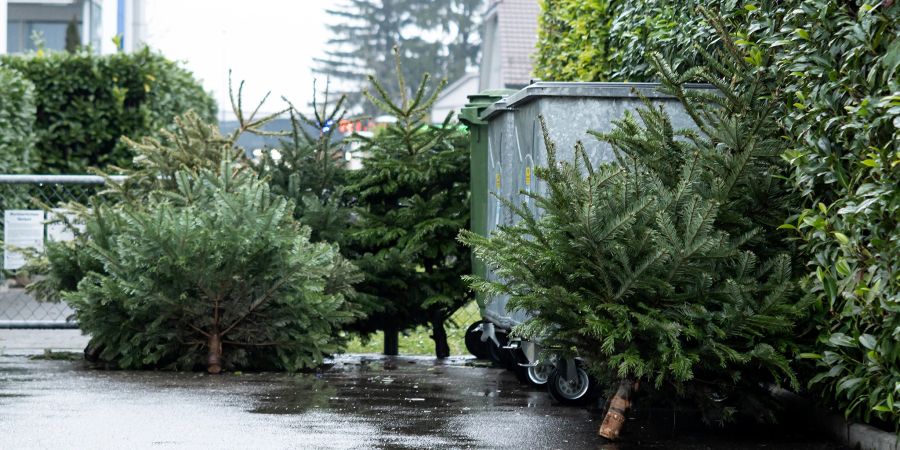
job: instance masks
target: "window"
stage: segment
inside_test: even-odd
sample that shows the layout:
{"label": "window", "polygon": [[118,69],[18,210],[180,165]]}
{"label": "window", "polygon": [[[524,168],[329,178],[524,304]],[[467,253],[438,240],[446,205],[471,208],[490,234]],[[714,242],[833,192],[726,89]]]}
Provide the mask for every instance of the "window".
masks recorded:
{"label": "window", "polygon": [[33,41],[32,37],[35,33],[39,33],[42,37],[44,44],[44,48],[50,50],[65,50],[65,40],[67,23],[63,22],[26,22],[27,29],[26,38],[27,39],[26,46],[26,50],[36,50],[37,47]]}
{"label": "window", "polygon": [[21,52],[21,27],[20,22],[15,22],[11,21],[7,23],[7,51],[10,53],[14,53]]}
{"label": "window", "polygon": [[93,47],[95,51],[99,51],[101,47],[101,35],[100,35],[102,24],[102,9],[99,3],[93,2],[92,1],[90,11],[90,27],[89,44]]}

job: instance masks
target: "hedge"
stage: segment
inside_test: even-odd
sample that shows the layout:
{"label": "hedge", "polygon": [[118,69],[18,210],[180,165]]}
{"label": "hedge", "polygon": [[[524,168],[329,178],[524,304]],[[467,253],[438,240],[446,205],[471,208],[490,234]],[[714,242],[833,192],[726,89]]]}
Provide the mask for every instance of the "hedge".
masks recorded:
{"label": "hedge", "polygon": [[729,0],[702,1],[690,0],[675,2],[658,0],[543,0],[535,67],[535,76],[546,81],[651,81],[657,77],[646,59],[647,52],[660,52],[677,71],[701,64],[701,57],[691,48],[694,42],[716,42],[715,33],[694,12],[698,4],[718,8],[727,15],[740,10]]}
{"label": "hedge", "polygon": [[88,167],[130,166],[132,155],[119,138],[126,136],[136,139],[155,134],[159,129],[170,126],[177,115],[192,109],[205,119],[214,120],[216,111],[215,102],[186,69],[147,48],[134,53],[121,53],[99,56],[83,50],[75,53],[59,52],[4,56],[0,59],[0,65],[18,71],[35,86],[36,121],[35,127],[36,149],[39,158],[36,171],[50,173],[84,173]]}
{"label": "hedge", "polygon": [[24,173],[33,168],[34,160],[34,152],[33,131],[36,113],[34,95],[34,87],[32,83],[25,79],[17,72],[0,66],[0,173]]}
{"label": "hedge", "polygon": [[805,245],[812,273],[803,282],[817,301],[818,342],[811,354],[803,355],[817,361],[820,374],[812,379],[812,387],[824,390],[849,415],[867,421],[900,428],[900,83],[900,3],[883,1],[806,0],[789,2],[773,13],[757,11],[761,23],[763,14],[778,18],[781,32],[771,35],[748,32],[745,46],[776,55],[770,68],[783,76],[786,99],[779,114],[794,147],[783,156],[795,167],[792,180],[806,200],[806,208],[784,227],[797,229]]}

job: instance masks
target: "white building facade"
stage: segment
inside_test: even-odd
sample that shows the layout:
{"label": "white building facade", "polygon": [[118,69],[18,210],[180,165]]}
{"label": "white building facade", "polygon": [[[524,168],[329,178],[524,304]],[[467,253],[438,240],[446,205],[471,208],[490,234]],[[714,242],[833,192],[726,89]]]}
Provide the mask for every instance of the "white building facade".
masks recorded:
{"label": "white building facade", "polygon": [[[105,54],[121,51],[130,51],[140,48],[143,44],[146,33],[144,0],[0,0],[0,54],[10,54],[23,53],[36,50],[37,40],[41,41],[44,48],[48,50],[60,51],[65,49],[66,39],[66,30],[73,21],[78,29],[81,46],[88,46],[98,53]],[[118,36],[118,45],[114,40]]]}

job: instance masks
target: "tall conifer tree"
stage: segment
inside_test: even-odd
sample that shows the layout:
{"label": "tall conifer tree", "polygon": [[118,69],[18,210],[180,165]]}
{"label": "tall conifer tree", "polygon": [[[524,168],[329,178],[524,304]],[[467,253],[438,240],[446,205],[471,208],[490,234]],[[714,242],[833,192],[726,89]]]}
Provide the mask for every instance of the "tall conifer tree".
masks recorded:
{"label": "tall conifer tree", "polygon": [[459,307],[472,298],[461,276],[470,272],[470,258],[468,250],[454,239],[458,231],[468,227],[469,215],[468,151],[466,134],[450,123],[450,116],[439,126],[429,124],[430,109],[444,83],[434,87],[426,74],[409,96],[397,56],[397,81],[401,94],[395,98],[379,81],[371,78],[374,91],[366,96],[385,113],[395,117],[397,121],[376,132],[372,138],[362,138],[361,152],[368,154],[362,170],[353,173],[348,191],[349,197],[355,199],[358,219],[351,228],[348,254],[366,275],[358,290],[380,306],[381,311],[356,324],[356,330],[363,332],[385,330],[386,336],[425,323],[431,323],[438,358],[450,356],[443,322]]}
{"label": "tall conifer tree", "polygon": [[328,26],[332,34],[325,57],[317,60],[316,72],[330,77],[339,83],[349,100],[348,107],[363,107],[368,114],[378,111],[374,105],[365,103],[363,93],[369,74],[384,83],[383,87],[396,99],[400,93],[393,75],[394,69],[391,52],[396,45],[402,48],[403,73],[406,79],[420,80],[426,72],[440,78],[455,80],[464,74],[466,67],[476,63],[480,41],[477,18],[483,0],[347,0],[339,6],[327,12],[335,21]]}

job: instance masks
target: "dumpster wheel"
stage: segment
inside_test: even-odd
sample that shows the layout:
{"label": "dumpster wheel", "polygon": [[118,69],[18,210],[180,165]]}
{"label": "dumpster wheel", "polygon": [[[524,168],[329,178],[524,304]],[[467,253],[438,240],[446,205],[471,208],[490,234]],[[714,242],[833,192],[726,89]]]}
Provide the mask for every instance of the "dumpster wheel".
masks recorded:
{"label": "dumpster wheel", "polygon": [[481,341],[483,322],[479,321],[470,325],[466,331],[464,340],[467,351],[478,359],[490,359],[489,345],[493,345],[493,343],[489,341],[485,342]]}
{"label": "dumpster wheel", "polygon": [[592,377],[581,367],[576,367],[576,377],[572,380],[567,380],[565,376],[565,367],[560,370],[554,367],[549,375],[547,383],[548,391],[550,395],[553,399],[561,404],[568,406],[584,406],[599,398],[600,393],[599,384],[596,379]]}
{"label": "dumpster wheel", "polygon": [[489,354],[489,358],[495,365],[510,370],[514,370],[517,365],[516,357],[513,352],[505,348],[509,342],[507,334],[504,332],[496,332],[495,335],[501,346],[496,345],[493,341],[489,340],[486,343],[488,347]]}
{"label": "dumpster wheel", "polygon": [[547,384],[550,374],[555,368],[555,364],[549,361],[543,360],[539,361],[532,365],[524,355],[521,350],[516,350],[518,363],[514,370],[514,372],[520,382],[528,385],[540,387]]}
{"label": "dumpster wheel", "polygon": [[527,367],[527,376],[528,382],[536,386],[541,386],[546,385],[549,380],[550,375],[554,369],[552,365],[547,363],[540,362],[536,365]]}

